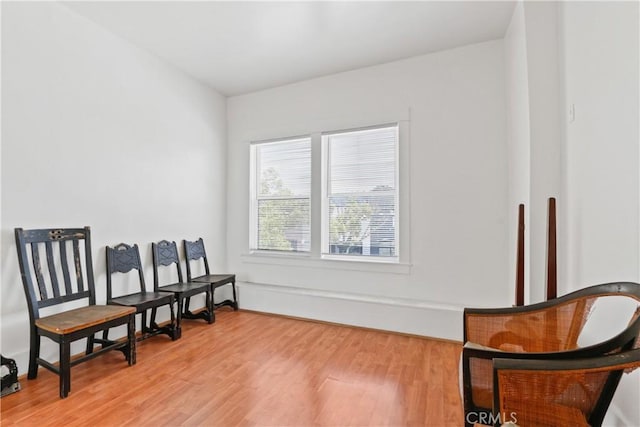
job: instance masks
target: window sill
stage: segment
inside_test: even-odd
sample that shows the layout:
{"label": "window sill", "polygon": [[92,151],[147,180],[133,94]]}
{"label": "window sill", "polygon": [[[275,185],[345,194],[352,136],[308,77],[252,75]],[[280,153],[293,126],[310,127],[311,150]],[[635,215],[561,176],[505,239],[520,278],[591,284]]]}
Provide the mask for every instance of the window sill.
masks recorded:
{"label": "window sill", "polygon": [[407,263],[392,263],[377,261],[367,261],[350,259],[328,258],[319,258],[313,257],[309,254],[289,254],[256,252],[246,254],[242,254],[241,259],[242,263],[255,264],[279,265],[283,266],[302,267],[337,270],[357,271],[375,273],[401,274],[406,275],[410,274],[412,265]]}

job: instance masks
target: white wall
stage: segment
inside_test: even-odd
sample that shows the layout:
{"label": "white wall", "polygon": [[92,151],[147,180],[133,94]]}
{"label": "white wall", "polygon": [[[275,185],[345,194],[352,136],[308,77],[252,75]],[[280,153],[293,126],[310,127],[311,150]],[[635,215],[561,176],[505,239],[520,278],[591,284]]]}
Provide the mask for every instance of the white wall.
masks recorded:
{"label": "white wall", "polygon": [[[563,111],[567,111],[570,104],[575,104],[575,121],[569,123],[565,113],[567,166],[568,229],[564,231],[568,244],[567,255],[570,290],[596,283],[624,280],[640,282],[640,120],[639,50],[640,18],[638,2],[568,2],[562,4],[560,26],[564,56],[562,63],[565,83]],[[605,424],[611,426],[640,425],[640,371],[624,376]]]}
{"label": "white wall", "polygon": [[[506,209],[507,191],[507,164],[503,48],[502,41],[493,41],[344,73],[228,99],[228,265],[239,276],[241,305],[246,308],[439,337],[461,339],[461,309],[465,306],[509,305],[512,281],[507,279]],[[411,267],[390,272],[347,270],[334,263],[270,260],[266,263],[249,255],[249,141],[304,134],[310,132],[384,123],[409,118],[410,150],[410,227]]]}
{"label": "white wall", "polygon": [[[546,198],[558,194],[558,293],[562,294],[597,283],[625,280],[639,281],[640,219],[639,133],[638,4],[613,2],[525,2],[517,4],[505,41],[505,54],[509,128],[510,204],[518,204],[518,194],[528,195],[524,183],[528,182],[529,232],[529,301],[544,299]],[[605,422],[609,426],[640,425],[638,374],[631,375],[624,377]],[[615,332],[611,320],[618,308],[609,309],[606,323],[600,323],[601,328],[587,331],[587,335],[608,336]],[[569,107],[575,105],[575,120],[570,122]]]}
{"label": "white wall", "polygon": [[[530,303],[546,300],[547,218],[548,197],[557,197],[557,210],[565,209],[564,200],[558,197],[561,189],[561,126],[559,109],[560,95],[560,77],[558,61],[558,39],[557,35],[558,3],[527,1],[524,6],[528,73],[529,97],[530,150],[530,196],[528,208],[530,211],[529,220],[530,252],[529,293]],[[559,238],[559,245],[563,245],[563,240]],[[558,261],[561,265],[563,260],[559,257]]]}
{"label": "white wall", "polygon": [[511,301],[515,301],[515,289],[517,242],[518,210],[519,204],[525,204],[525,296],[528,301],[528,295],[530,268],[530,192],[531,167],[530,156],[531,146],[529,112],[529,86],[525,20],[523,2],[518,2],[515,6],[511,21],[505,35],[504,42],[506,100],[508,163],[508,200],[507,204],[508,228],[508,245],[509,267],[508,280],[513,284],[510,291]]}
{"label": "white wall", "polygon": [[[559,211],[565,209],[564,200],[560,197],[562,172],[561,127],[559,116],[560,86],[561,82],[558,61],[557,12],[558,6],[556,2],[517,2],[509,27],[505,35],[505,51],[509,160],[509,233],[510,279],[515,282],[515,265],[517,218],[517,208],[520,203],[525,203],[525,303],[538,302],[546,299],[547,224],[548,197],[556,197]],[[560,237],[558,245],[563,246],[564,242]],[[560,266],[563,260],[558,255]],[[562,274],[558,282],[565,278]]]}
{"label": "white wall", "polygon": [[[219,270],[225,265],[226,211],[220,208],[226,197],[225,175],[226,141],[226,101],[219,94],[57,3],[32,3],[2,2],[2,257],[1,309],[2,355],[18,359],[20,373],[26,372],[28,347],[28,314],[18,268],[13,232],[14,227],[33,228],[91,226],[98,301],[105,302],[105,247],[122,241],[140,244],[146,269],[148,286],[152,286],[150,241],[204,237],[213,266]],[[42,352],[56,360],[56,347],[46,344]]]}

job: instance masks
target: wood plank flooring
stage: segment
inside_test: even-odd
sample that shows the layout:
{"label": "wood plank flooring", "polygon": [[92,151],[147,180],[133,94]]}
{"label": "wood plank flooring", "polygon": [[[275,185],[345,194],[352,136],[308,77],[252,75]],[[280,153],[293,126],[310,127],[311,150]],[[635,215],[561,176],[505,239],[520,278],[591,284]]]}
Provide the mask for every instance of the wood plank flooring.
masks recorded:
{"label": "wood plank flooring", "polygon": [[184,321],[182,338],[174,342],[161,335],[138,343],[138,364],[128,367],[121,352],[112,352],[72,368],[71,394],[62,401],[58,396],[58,377],[41,367],[37,380],[20,379],[23,390],[1,399],[0,419],[2,426],[159,426],[163,425],[214,426],[459,426],[464,423],[458,387],[458,367],[461,345],[428,339],[240,311],[234,312],[223,309],[216,313],[216,324],[209,325],[202,321]]}

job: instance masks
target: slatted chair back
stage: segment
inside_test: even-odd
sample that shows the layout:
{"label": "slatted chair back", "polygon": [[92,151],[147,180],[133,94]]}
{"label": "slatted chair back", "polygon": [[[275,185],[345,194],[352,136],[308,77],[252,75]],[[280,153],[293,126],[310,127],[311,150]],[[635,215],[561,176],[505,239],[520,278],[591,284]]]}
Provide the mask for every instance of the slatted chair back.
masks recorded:
{"label": "slatted chair back", "polygon": [[137,270],[139,278],[140,292],[145,292],[146,288],[140,255],[137,243],[132,246],[124,243],[121,243],[113,247],[106,247],[107,274],[107,301],[110,301],[114,296],[112,290],[112,274],[118,272],[123,273],[127,273],[133,270]]}
{"label": "slatted chair back", "polygon": [[[25,230],[21,228],[15,228],[16,245],[23,285],[27,299],[30,319],[30,342],[28,379],[37,378],[38,367],[42,366],[59,375],[60,397],[65,398],[70,393],[71,367],[105,352],[116,349],[122,351],[130,365],[135,364],[136,357],[135,342],[135,308],[96,305],[94,278],[92,264],[89,226],[84,228]],[[43,336],[57,342],[59,349],[59,363],[55,364],[40,357],[40,344]],[[105,335],[103,339],[96,338],[93,334],[121,325],[127,325],[127,341],[109,341]],[[87,299],[89,304],[83,307],[66,308],[57,313],[41,316],[40,308]],[[86,354],[71,361],[71,342],[86,338]],[[99,349],[94,349],[94,343],[102,345]]]}
{"label": "slatted chair back", "polygon": [[186,261],[187,275],[189,281],[193,278],[191,270],[190,261],[196,261],[202,259],[204,263],[205,273],[206,275],[210,275],[210,271],[207,257],[204,245],[203,239],[199,238],[198,240],[194,241],[190,241],[184,240],[184,249]]}
{"label": "slatted chair back", "polygon": [[30,315],[32,322],[40,317],[40,309],[46,307],[86,298],[90,306],[96,304],[94,277],[92,265],[90,227],[69,229],[48,229],[26,230],[19,228],[15,228],[15,234],[18,252],[18,258],[24,289],[27,299]]}
{"label": "slatted chair back", "polygon": [[[152,243],[152,251],[154,259],[154,266],[164,266],[166,267],[175,264],[178,276],[178,282],[183,282],[183,278],[177,247],[175,241],[170,242],[166,240],[163,240],[157,243]],[[159,282],[158,273],[158,268],[154,268],[154,289],[157,290]]]}

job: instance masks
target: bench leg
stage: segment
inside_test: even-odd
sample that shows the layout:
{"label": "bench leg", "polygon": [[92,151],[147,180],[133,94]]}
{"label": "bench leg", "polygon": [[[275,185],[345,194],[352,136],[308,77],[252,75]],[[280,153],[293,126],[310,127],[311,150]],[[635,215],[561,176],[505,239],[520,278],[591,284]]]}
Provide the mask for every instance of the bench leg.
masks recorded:
{"label": "bench leg", "polygon": [[59,358],[60,394],[60,398],[66,398],[70,391],[70,342],[68,342],[64,336],[60,340]]}

